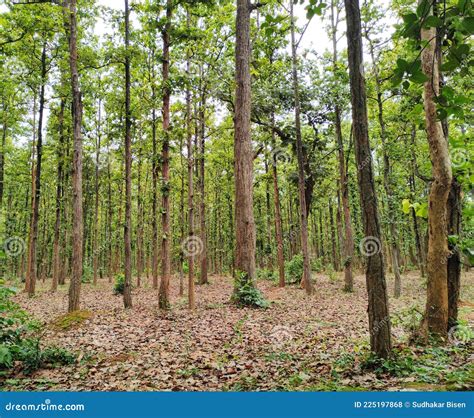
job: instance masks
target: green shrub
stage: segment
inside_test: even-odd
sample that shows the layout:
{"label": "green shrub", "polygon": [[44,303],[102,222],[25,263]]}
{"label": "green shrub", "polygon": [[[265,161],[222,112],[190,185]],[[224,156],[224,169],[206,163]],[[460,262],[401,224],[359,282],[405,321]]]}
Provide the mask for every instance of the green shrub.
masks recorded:
{"label": "green shrub", "polygon": [[125,278],[124,274],[120,273],[115,276],[115,282],[113,290],[115,295],[123,295],[125,283]]}
{"label": "green shrub", "polygon": [[289,284],[293,284],[298,283],[301,281],[303,274],[303,257],[301,254],[297,254],[289,261],[285,262],[285,272],[286,282]]}
{"label": "green shrub", "polygon": [[249,280],[247,273],[243,272],[236,272],[234,284],[234,290],[231,301],[237,305],[243,307],[267,308],[269,304],[264,298],[263,294],[256,287],[252,280]]}
{"label": "green shrub", "polygon": [[323,258],[321,257],[319,258],[315,258],[311,260],[311,271],[319,273],[322,271],[323,271]]}
{"label": "green shrub", "polygon": [[278,280],[278,276],[277,272],[272,270],[266,269],[257,269],[256,275],[258,280],[265,280],[276,281]]}
{"label": "green shrub", "polygon": [[11,300],[11,296],[15,294],[15,290],[5,286],[3,281],[0,281],[0,310],[2,314],[0,317],[0,375],[5,374],[5,371],[17,366],[21,368],[26,374],[45,366],[54,366],[62,364],[70,364],[75,361],[74,355],[63,349],[52,347],[48,347],[42,350],[40,336],[41,327],[39,323],[31,319],[19,306]]}

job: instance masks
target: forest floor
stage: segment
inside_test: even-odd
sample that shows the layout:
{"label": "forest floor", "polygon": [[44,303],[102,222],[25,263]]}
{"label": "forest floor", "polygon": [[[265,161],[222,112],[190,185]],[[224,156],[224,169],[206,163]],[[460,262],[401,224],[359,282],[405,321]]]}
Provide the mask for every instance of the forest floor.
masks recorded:
{"label": "forest floor", "polygon": [[[123,310],[122,297],[113,295],[112,285],[102,278],[97,286],[85,283],[82,288],[82,312],[75,316],[63,316],[67,309],[67,287],[62,285],[57,293],[51,294],[45,284],[39,284],[38,295],[30,300],[22,293],[14,298],[23,308],[45,324],[42,345],[62,347],[76,354],[78,359],[72,365],[38,370],[29,376],[15,371],[0,381],[1,390],[68,390],[130,391],[165,390],[207,391],[304,390],[440,390],[467,389],[473,383],[472,341],[456,339],[439,348],[408,345],[409,329],[419,321],[425,299],[425,281],[414,272],[403,275],[403,295],[398,299],[390,298],[390,302],[396,357],[382,363],[374,363],[368,353],[367,299],[364,276],[357,275],[353,294],[342,292],[342,276],[330,278],[324,274],[314,274],[316,295],[310,298],[298,287],[277,288],[271,281],[259,281],[258,285],[272,305],[267,309],[241,309],[229,304],[233,284],[230,278],[211,276],[209,285],[196,286],[197,309],[193,312],[187,310],[187,299],[178,295],[178,279],[172,279],[172,311],[162,313],[158,308],[157,295],[149,286],[133,289],[133,309]],[[463,272],[460,317],[472,327],[474,321],[474,275]],[[393,289],[393,282],[389,280],[389,294]]]}

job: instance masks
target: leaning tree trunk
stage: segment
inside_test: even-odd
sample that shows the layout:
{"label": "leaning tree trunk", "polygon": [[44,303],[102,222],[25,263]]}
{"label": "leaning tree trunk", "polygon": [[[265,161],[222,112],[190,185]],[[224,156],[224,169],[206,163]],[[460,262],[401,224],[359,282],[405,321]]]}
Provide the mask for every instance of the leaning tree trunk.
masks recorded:
{"label": "leaning tree trunk", "polygon": [[366,282],[368,297],[368,312],[371,349],[378,357],[386,358],[391,354],[390,318],[386,287],[384,262],[382,250],[380,227],[373,173],[371,152],[368,131],[367,102],[364,76],[362,71],[363,61],[360,12],[358,0],[345,0],[347,27],[348,55],[349,66],[355,153],[358,170],[358,180],[365,237],[362,243],[362,250],[367,255]]}
{"label": "leaning tree trunk", "polygon": [[448,275],[446,265],[449,252],[447,244],[447,202],[452,179],[451,165],[447,142],[444,136],[442,126],[437,117],[436,99],[439,94],[439,70],[437,62],[436,45],[436,33],[434,28],[421,28],[421,40],[427,43],[422,52],[421,57],[422,70],[428,79],[424,84],[424,104],[426,128],[432,166],[432,181],[429,197],[427,273],[428,277],[427,290],[427,299],[424,323],[424,328],[429,332],[441,337],[446,337],[448,326]]}
{"label": "leaning tree trunk", "polygon": [[313,293],[313,286],[311,282],[311,273],[308,246],[308,232],[307,209],[305,189],[305,180],[304,163],[303,148],[301,132],[300,110],[299,85],[297,67],[297,48],[295,36],[295,25],[293,11],[293,0],[290,0],[291,37],[292,55],[292,70],[293,88],[295,112],[296,146],[298,167],[298,182],[299,198],[301,246],[303,258],[303,275],[301,283],[309,296]]}
{"label": "leaning tree trunk", "polygon": [[256,235],[253,208],[253,154],[250,129],[251,123],[251,88],[250,65],[250,2],[246,0],[237,0],[236,31],[236,44],[235,51],[236,69],[235,80],[236,84],[234,126],[234,153],[235,199],[235,232],[236,236],[235,259],[235,270],[240,279],[254,286],[256,267],[255,263]]}
{"label": "leaning tree trunk", "polygon": [[166,7],[166,21],[163,33],[163,61],[162,65],[163,95],[163,119],[162,123],[163,133],[162,158],[162,233],[162,274],[159,292],[159,305],[160,309],[170,309],[169,292],[169,285],[171,273],[171,261],[170,242],[171,238],[170,225],[170,199],[169,166],[170,162],[169,153],[170,101],[169,72],[169,64],[170,57],[169,53],[170,45],[170,36],[172,12],[172,0],[167,0]]}
{"label": "leaning tree trunk", "polygon": [[81,130],[82,120],[82,102],[79,84],[79,77],[77,63],[77,29],[76,6],[76,0],[69,0],[64,3],[64,10],[69,39],[69,61],[71,77],[72,103],[73,127],[73,169],[72,167],[73,211],[72,216],[73,220],[72,243],[72,272],[69,291],[69,296],[68,311],[71,312],[79,309],[80,303],[80,293],[83,268],[83,224],[82,179],[82,134]]}

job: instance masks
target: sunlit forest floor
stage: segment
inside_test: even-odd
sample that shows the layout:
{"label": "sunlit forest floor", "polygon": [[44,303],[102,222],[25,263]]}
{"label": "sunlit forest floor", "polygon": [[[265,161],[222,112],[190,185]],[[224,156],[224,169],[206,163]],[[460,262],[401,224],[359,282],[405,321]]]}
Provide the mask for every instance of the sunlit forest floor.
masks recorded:
{"label": "sunlit forest floor", "polygon": [[[398,299],[390,298],[395,355],[391,360],[377,362],[368,354],[367,301],[364,276],[358,275],[355,280],[355,290],[353,294],[342,293],[342,276],[315,274],[317,294],[309,299],[299,287],[277,288],[271,281],[259,281],[258,285],[272,305],[267,309],[239,309],[229,303],[232,287],[231,278],[211,276],[210,284],[196,287],[197,308],[195,312],[188,311],[186,296],[180,297],[178,291],[178,279],[174,277],[171,290],[173,309],[166,313],[158,309],[157,294],[148,285],[133,290],[133,309],[124,311],[121,297],[113,294],[111,283],[103,278],[96,287],[84,283],[82,290],[82,312],[64,317],[67,307],[67,287],[62,285],[55,295],[48,291],[49,283],[39,284],[38,295],[30,300],[22,293],[15,298],[27,311],[46,324],[41,344],[62,347],[78,355],[75,364],[39,370],[30,375],[13,372],[0,383],[4,390],[137,390],[206,390],[210,391],[303,390],[459,390],[472,388],[474,384],[472,342],[457,338],[438,348],[407,344],[411,329],[418,324],[425,302],[425,281],[415,271],[403,275],[403,296]],[[474,323],[474,274],[463,272],[460,316],[465,324]],[[388,289],[392,294],[393,282],[389,278]]]}

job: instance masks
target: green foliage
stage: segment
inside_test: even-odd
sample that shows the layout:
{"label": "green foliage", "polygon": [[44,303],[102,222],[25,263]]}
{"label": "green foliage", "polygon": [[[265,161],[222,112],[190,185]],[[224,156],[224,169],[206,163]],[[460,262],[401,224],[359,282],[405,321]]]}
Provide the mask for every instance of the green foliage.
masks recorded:
{"label": "green foliage", "polygon": [[301,254],[297,254],[289,261],[285,262],[285,276],[287,284],[294,284],[300,282],[303,275],[303,257]]}
{"label": "green foliage", "polygon": [[65,331],[75,328],[81,325],[85,320],[89,319],[93,316],[92,312],[85,310],[79,310],[62,315],[54,320],[52,324],[54,328],[58,330]]}
{"label": "green foliage", "polygon": [[5,374],[7,370],[18,367],[26,374],[30,373],[42,367],[54,367],[59,365],[75,363],[75,356],[62,348],[52,347],[41,348],[40,330],[41,330],[39,323],[33,320],[15,303],[11,301],[11,296],[15,294],[14,290],[6,287],[0,281],[0,310],[3,314],[0,318],[0,375]]}
{"label": "green foliage", "polygon": [[276,282],[278,279],[278,274],[276,271],[267,269],[257,269],[256,274],[258,280],[267,280]]}
{"label": "green foliage", "polygon": [[115,281],[113,290],[115,295],[123,295],[125,283],[125,277],[123,273],[120,273],[115,276]]}
{"label": "green foliage", "polygon": [[323,259],[324,258],[321,257],[317,258],[311,259],[311,264],[310,262],[311,267],[311,271],[319,273],[323,270]]}
{"label": "green foliage", "polygon": [[236,275],[234,283],[234,291],[232,297],[232,302],[241,307],[267,308],[269,305],[268,301],[266,301],[263,295],[260,290],[256,287],[253,281],[249,279],[248,274],[244,272],[236,272]]}

